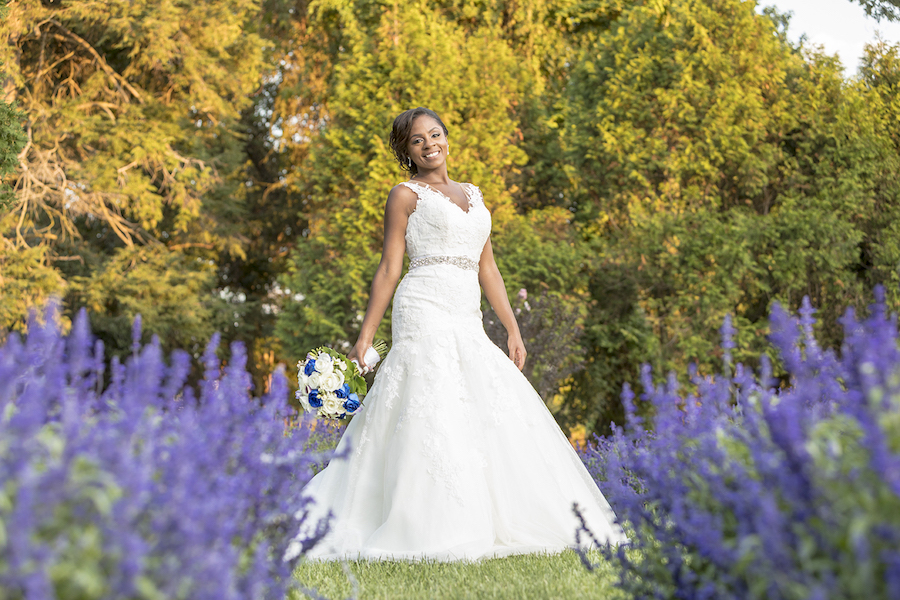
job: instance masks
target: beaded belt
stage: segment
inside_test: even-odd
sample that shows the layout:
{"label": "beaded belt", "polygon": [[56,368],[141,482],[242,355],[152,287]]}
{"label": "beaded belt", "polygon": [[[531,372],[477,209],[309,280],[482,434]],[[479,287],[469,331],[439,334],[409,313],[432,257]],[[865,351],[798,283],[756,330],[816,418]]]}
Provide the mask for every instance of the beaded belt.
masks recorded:
{"label": "beaded belt", "polygon": [[449,264],[465,270],[471,270],[478,273],[479,269],[479,262],[470,258],[462,256],[426,256],[412,259],[409,266],[410,270],[419,267],[438,264]]}

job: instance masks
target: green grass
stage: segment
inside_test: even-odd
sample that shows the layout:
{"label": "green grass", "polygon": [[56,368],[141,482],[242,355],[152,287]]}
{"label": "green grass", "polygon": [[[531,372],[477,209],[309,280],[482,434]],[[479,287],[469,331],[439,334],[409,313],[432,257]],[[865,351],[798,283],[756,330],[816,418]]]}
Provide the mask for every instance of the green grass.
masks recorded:
{"label": "green grass", "polygon": [[[296,579],[303,586],[316,589],[319,594],[333,600],[342,600],[354,596],[354,587],[347,572],[358,582],[358,600],[435,600],[454,599],[517,600],[586,599],[625,600],[627,596],[614,588],[615,574],[613,568],[596,553],[590,554],[593,562],[601,562],[601,566],[593,572],[587,572],[574,552],[568,551],[558,555],[527,555],[488,560],[477,563],[424,563],[355,561],[346,563],[302,563],[295,572]],[[304,596],[295,592],[290,600],[301,600]]]}

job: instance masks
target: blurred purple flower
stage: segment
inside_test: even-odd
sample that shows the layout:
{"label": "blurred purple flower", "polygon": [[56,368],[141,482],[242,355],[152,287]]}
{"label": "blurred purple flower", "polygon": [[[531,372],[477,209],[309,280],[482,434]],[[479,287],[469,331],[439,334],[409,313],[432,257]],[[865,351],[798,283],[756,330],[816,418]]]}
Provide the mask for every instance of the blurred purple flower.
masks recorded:
{"label": "blurred purple flower", "polygon": [[[0,503],[0,521],[5,526],[6,542],[0,545],[0,589],[15,598],[102,597],[152,597],[205,599],[284,598],[294,564],[280,560],[298,525],[292,516],[302,508],[301,491],[321,457],[311,440],[309,427],[300,426],[286,436],[283,422],[292,412],[287,402],[287,383],[282,371],[274,373],[269,394],[253,399],[243,346],[232,345],[230,363],[221,371],[213,340],[204,355],[205,375],[197,394],[186,384],[191,360],[185,352],[175,352],[166,366],[157,338],[142,347],[140,319],[135,319],[133,354],[124,365],[114,358],[106,370],[102,343],[92,341],[85,312],[78,313],[68,339],[60,336],[51,306],[42,324],[32,319],[26,339],[12,335],[0,351],[0,485],[8,501]],[[311,547],[326,530],[327,523],[319,523],[304,547]]]}

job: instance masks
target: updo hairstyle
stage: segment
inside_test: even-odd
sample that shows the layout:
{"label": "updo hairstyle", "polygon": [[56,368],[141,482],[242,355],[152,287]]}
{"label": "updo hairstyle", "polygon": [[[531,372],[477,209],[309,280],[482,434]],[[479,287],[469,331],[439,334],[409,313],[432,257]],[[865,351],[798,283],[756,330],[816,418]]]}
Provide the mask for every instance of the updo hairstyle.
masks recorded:
{"label": "updo hairstyle", "polygon": [[436,120],[443,130],[445,137],[449,135],[448,129],[438,115],[433,111],[424,107],[406,110],[394,119],[390,136],[390,144],[394,155],[402,169],[414,176],[418,173],[418,166],[410,157],[407,150],[412,125],[414,120],[420,116],[428,116]]}

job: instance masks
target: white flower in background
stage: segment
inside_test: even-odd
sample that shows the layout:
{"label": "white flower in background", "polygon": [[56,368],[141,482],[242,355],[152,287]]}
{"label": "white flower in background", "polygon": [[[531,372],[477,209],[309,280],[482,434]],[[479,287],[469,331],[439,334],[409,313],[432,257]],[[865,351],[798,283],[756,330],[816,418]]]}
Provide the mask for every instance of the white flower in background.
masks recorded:
{"label": "white flower in background", "polygon": [[334,369],[334,362],[332,357],[322,351],[316,360],[315,369],[318,372],[323,376],[332,373]]}
{"label": "white flower in background", "polygon": [[322,375],[319,379],[319,386],[325,391],[330,392],[334,392],[340,388],[343,384],[345,379],[343,373],[339,371],[333,371],[326,375]]}

